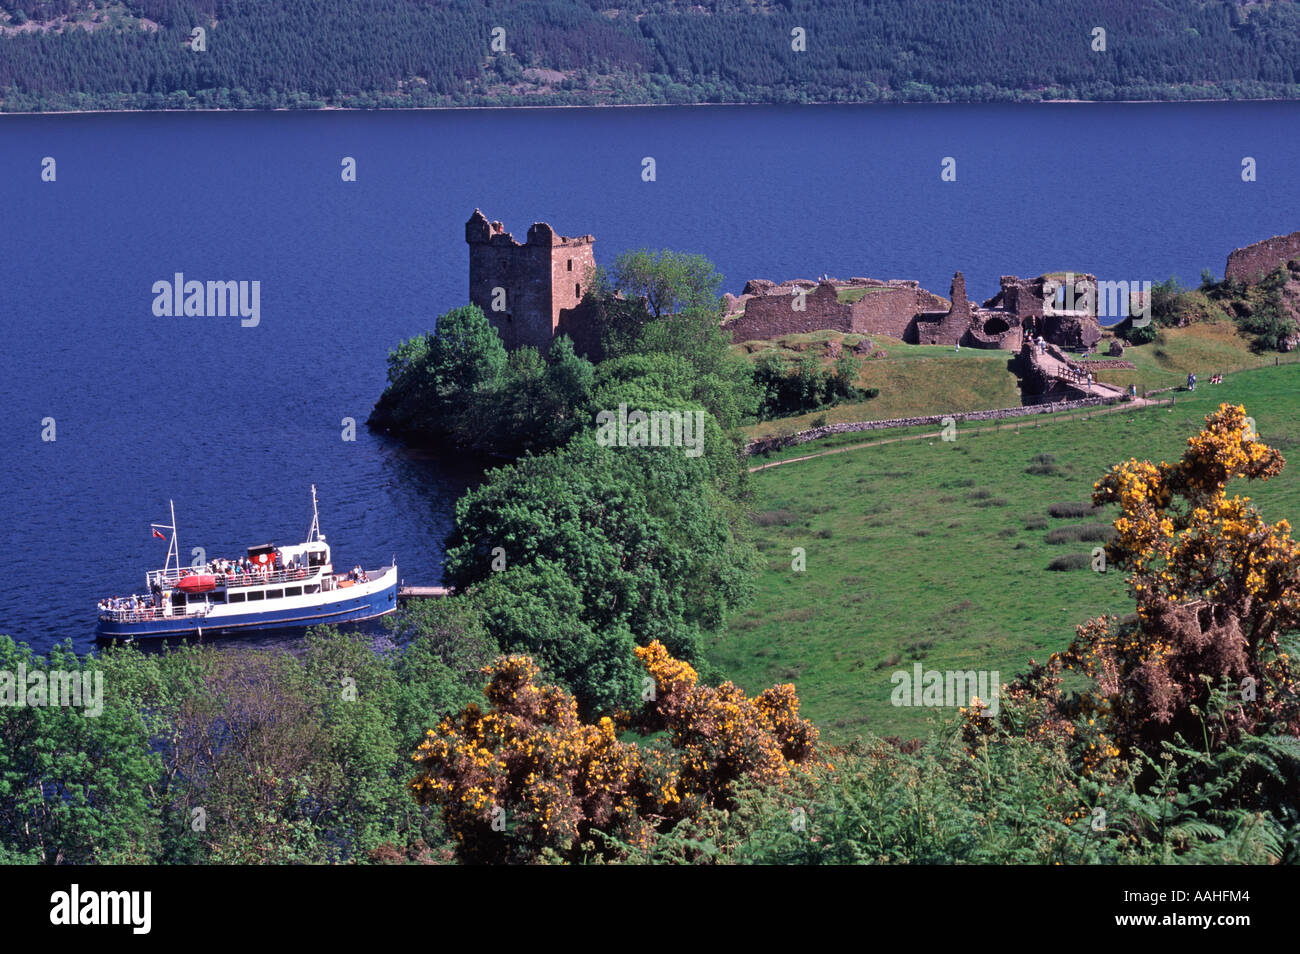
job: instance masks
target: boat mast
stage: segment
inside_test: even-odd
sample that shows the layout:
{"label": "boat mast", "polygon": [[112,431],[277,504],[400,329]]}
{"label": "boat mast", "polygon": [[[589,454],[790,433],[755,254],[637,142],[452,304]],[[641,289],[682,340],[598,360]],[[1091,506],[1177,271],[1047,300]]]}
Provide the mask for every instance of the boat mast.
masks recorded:
{"label": "boat mast", "polygon": [[174,501],[169,499],[169,504],[171,519],[171,525],[151,524],[153,528],[160,530],[166,530],[170,532],[168,553],[164,569],[164,576],[174,567],[179,570],[179,553],[176,532],[176,524],[174,512]]}
{"label": "boat mast", "polygon": [[306,542],[320,542],[324,539],[319,530],[319,520],[316,487],[312,483],[311,491],[313,506],[313,520],[307,536]]}

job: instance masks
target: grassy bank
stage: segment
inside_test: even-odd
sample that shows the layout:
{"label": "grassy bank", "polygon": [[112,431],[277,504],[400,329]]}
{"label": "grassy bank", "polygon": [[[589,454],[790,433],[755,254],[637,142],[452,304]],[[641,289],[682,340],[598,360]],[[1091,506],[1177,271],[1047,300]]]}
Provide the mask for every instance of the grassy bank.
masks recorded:
{"label": "grassy bank", "polygon": [[[867,447],[755,473],[757,542],[765,564],[756,601],[709,645],[709,657],[743,688],[753,692],[777,681],[795,681],[806,715],[841,742],[868,728],[876,733],[922,735],[929,710],[891,706],[891,673],[920,662],[928,669],[997,669],[1005,680],[1029,661],[1065,645],[1077,624],[1093,615],[1130,609],[1122,576],[1087,569],[1048,570],[1053,561],[1082,561],[1111,514],[1052,516],[1053,505],[1087,502],[1093,482],[1113,463],[1131,456],[1173,459],[1220,400],[1245,404],[1262,438],[1292,456],[1300,443],[1300,366],[1287,365],[1233,373],[1220,386],[1203,385],[1171,407],[1039,419],[1039,425],[977,434],[974,424],[958,430],[957,441],[921,440]],[[1274,481],[1250,489],[1269,519],[1300,516],[1299,460]],[[791,551],[798,546],[806,551],[806,571],[791,571]],[[796,449],[796,455],[814,453],[824,445],[819,441]]]}
{"label": "grassy bank", "polygon": [[813,351],[830,364],[829,350],[836,344],[843,348],[852,348],[867,337],[875,351],[885,351],[887,358],[867,357],[856,383],[863,388],[879,388],[878,397],[758,424],[744,429],[747,440],[811,427],[824,415],[827,423],[899,418],[1017,406],[1020,400],[1016,375],[1010,368],[1011,353],[926,345],[911,345],[884,335],[866,336],[827,331],[786,336],[771,342],[746,342],[735,349],[755,357],[769,349],[790,356]]}

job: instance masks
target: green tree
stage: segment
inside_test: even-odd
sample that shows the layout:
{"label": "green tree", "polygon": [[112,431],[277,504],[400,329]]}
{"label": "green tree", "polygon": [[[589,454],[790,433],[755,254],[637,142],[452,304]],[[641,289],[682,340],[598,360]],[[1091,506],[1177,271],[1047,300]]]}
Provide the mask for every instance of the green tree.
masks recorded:
{"label": "green tree", "polygon": [[507,363],[507,354],[498,334],[477,305],[468,305],[448,311],[438,319],[433,339],[429,345],[428,370],[438,396],[444,400],[455,400],[471,394],[491,392],[498,386]]}
{"label": "green tree", "polygon": [[157,851],[160,837],[159,818],[148,795],[160,772],[160,761],[151,749],[141,713],[113,691],[113,684],[93,656],[80,657],[67,646],[54,647],[47,660],[7,637],[0,637],[0,670],[15,677],[20,669],[29,674],[59,672],[91,677],[92,700],[96,679],[102,691],[102,711],[95,715],[95,706],[52,705],[27,695],[28,705],[14,705],[19,691],[26,693],[30,686],[11,684],[0,692],[16,694],[0,707],[0,852],[13,859],[54,864],[151,863]]}
{"label": "green tree", "polygon": [[628,296],[644,300],[650,317],[655,320],[693,310],[712,312],[719,309],[722,278],[705,256],[668,250],[638,249],[620,254],[609,271],[607,279],[596,281],[599,288],[611,286]]}

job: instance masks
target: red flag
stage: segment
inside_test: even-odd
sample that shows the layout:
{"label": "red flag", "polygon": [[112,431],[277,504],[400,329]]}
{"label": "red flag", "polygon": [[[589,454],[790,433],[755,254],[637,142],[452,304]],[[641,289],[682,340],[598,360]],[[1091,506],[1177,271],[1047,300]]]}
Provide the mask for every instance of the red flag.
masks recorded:
{"label": "red flag", "polygon": [[153,537],[160,539],[167,539],[165,535],[156,528],[152,529]]}

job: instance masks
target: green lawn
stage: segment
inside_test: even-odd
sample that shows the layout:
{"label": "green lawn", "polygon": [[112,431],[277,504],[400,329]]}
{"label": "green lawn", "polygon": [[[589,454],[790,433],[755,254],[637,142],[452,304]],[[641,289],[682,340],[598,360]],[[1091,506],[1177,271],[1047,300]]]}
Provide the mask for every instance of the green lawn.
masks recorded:
{"label": "green lawn", "polygon": [[[1049,530],[1110,520],[1111,516],[1053,518],[1046,515],[1053,503],[1087,501],[1092,484],[1110,464],[1131,456],[1173,459],[1219,401],[1244,403],[1262,438],[1293,457],[1300,442],[1300,366],[1284,365],[1230,375],[1221,386],[1201,385],[1195,394],[1178,394],[1173,407],[1035,419],[1017,429],[975,434],[976,423],[959,428],[956,442],[926,439],[859,449],[756,472],[756,539],[766,563],[755,602],[709,645],[708,656],[750,693],[778,681],[795,681],[805,711],[832,741],[843,741],[867,729],[879,734],[924,734],[931,710],[892,707],[890,675],[920,661],[926,668],[998,670],[1005,682],[1027,663],[1067,644],[1075,625],[1102,612],[1130,611],[1122,576],[1083,569],[1050,572],[1047,565],[1060,556],[1089,553],[1095,542],[1048,543]],[[1300,519],[1300,458],[1278,478],[1249,489],[1270,519]],[[1052,454],[1058,473],[1030,474],[1025,470],[1039,454]],[[807,571],[791,571],[791,549],[806,550]],[[889,433],[842,436],[839,445],[896,434]],[[827,443],[816,441],[786,454],[813,454]]]}

